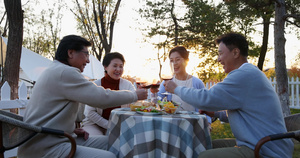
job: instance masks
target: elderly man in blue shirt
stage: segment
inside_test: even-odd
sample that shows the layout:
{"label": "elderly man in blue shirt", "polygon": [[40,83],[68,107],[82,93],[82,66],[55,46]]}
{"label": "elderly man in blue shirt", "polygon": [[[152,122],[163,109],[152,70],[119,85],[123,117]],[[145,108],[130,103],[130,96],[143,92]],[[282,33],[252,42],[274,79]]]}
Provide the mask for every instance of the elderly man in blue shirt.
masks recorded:
{"label": "elderly man in blue shirt", "polygon": [[[227,114],[231,129],[236,139],[237,146],[231,147],[213,149],[202,152],[198,157],[209,158],[213,157],[215,158],[222,157],[238,158],[245,157],[249,158],[254,157],[254,149],[257,142],[262,138],[268,135],[287,132],[279,98],[267,77],[255,66],[247,62],[248,50],[248,43],[245,37],[236,33],[229,33],[219,37],[216,41],[219,47],[218,52],[219,53],[218,60],[223,66],[223,68],[228,75],[225,79],[208,90],[206,89],[197,89],[178,86],[172,81],[167,81],[164,85],[166,90],[179,96],[181,99],[197,108],[207,111],[216,111],[227,110]],[[282,139],[266,143],[260,150],[260,156],[264,157],[281,158],[288,158],[292,157],[293,149],[293,142],[289,139]]]}

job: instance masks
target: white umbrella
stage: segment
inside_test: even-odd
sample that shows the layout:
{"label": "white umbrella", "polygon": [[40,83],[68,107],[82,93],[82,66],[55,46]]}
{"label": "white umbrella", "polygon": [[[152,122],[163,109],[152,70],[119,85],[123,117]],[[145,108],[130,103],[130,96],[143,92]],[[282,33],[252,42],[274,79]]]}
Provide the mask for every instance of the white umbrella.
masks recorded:
{"label": "white umbrella", "polygon": [[90,63],[88,63],[84,69],[85,70],[81,73],[89,79],[92,80],[102,79],[100,78],[104,77],[104,68],[100,61],[99,60],[94,57],[96,56],[90,55],[89,56]]}
{"label": "white umbrella", "polygon": [[[21,58],[20,65],[20,70],[21,68],[20,75],[20,79],[26,81],[30,83],[32,83],[37,80],[43,71],[49,66],[52,61],[51,60],[40,55],[30,50],[23,47],[22,48]],[[1,51],[3,52],[3,64],[5,61],[6,49]],[[3,40],[6,48],[7,43],[7,39],[3,37],[2,38]]]}
{"label": "white umbrella", "polygon": [[[30,50],[23,47],[22,48],[22,52],[21,56],[20,69],[21,67],[20,74],[20,79],[30,83],[32,83],[38,79],[38,78],[41,74],[49,65],[52,61],[51,60],[40,55]],[[105,76],[104,75],[104,68],[100,61],[96,59],[93,55],[90,55],[89,58],[90,59],[90,63],[86,65],[86,66],[82,74],[87,78],[91,80],[95,80],[100,79]],[[7,39],[3,37],[2,36],[3,42],[2,49],[3,55],[3,64],[5,61]]]}

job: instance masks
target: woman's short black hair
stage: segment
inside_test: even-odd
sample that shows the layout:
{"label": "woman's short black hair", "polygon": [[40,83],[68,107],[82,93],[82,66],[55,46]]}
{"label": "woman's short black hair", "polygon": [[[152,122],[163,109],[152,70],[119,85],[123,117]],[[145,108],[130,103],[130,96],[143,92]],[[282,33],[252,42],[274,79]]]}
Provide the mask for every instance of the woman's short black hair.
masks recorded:
{"label": "woman's short black hair", "polygon": [[245,56],[246,58],[248,55],[248,43],[245,37],[242,35],[238,33],[231,32],[223,35],[216,39],[216,43],[219,44],[222,42],[226,45],[226,46],[231,52],[234,48],[238,48],[240,51],[241,55]]}
{"label": "woman's short black hair", "polygon": [[85,47],[91,46],[91,43],[89,41],[82,37],[75,35],[70,35],[63,37],[63,38],[60,42],[58,46],[57,50],[55,54],[55,59],[62,62],[67,64],[68,63],[67,58],[68,60],[68,50],[74,50],[79,51],[83,49]]}
{"label": "woman's short black hair", "polygon": [[106,54],[104,57],[102,64],[104,67],[108,67],[108,66],[111,62],[111,60],[116,59],[116,58],[121,60],[123,63],[124,64],[125,64],[125,60],[123,55],[118,52],[113,52]]}

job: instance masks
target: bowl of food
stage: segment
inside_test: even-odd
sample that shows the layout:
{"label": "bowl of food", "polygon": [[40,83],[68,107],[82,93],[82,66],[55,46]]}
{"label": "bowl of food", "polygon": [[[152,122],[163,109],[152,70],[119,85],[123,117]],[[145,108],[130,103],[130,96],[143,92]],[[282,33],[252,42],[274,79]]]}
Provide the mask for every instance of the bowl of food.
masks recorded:
{"label": "bowl of food", "polygon": [[172,102],[168,102],[164,104],[163,107],[163,108],[166,113],[173,114],[175,113],[178,107],[179,106],[174,106],[176,105]]}
{"label": "bowl of food", "polygon": [[176,112],[177,108],[178,107],[173,107],[175,108],[165,108],[165,112],[170,114],[174,114]]}
{"label": "bowl of food", "polygon": [[157,103],[161,108],[164,108],[166,104],[168,107],[168,105],[172,105],[173,103],[173,106],[178,107],[180,106],[180,103],[173,101],[164,101],[158,100]]}

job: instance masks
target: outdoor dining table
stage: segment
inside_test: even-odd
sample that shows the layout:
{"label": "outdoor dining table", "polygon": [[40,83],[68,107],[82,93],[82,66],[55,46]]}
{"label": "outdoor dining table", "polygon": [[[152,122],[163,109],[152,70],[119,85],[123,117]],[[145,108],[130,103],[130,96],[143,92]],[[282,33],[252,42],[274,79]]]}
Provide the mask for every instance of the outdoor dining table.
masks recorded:
{"label": "outdoor dining table", "polygon": [[205,115],[195,114],[172,114],[164,115],[166,114],[154,115],[145,115],[132,111],[128,108],[120,108],[112,110],[106,135],[108,135],[108,150],[114,153],[118,158],[135,157],[139,157],[144,158],[148,157],[152,158],[157,157],[177,157],[175,158],[184,157],[190,158],[198,157],[199,153],[212,148],[209,126]]}

